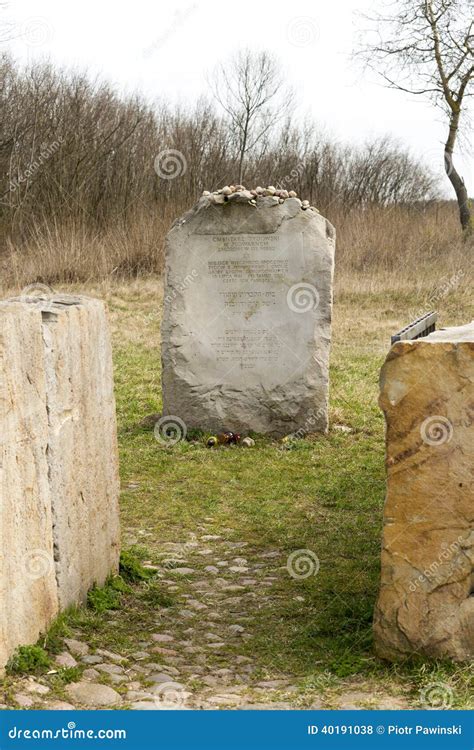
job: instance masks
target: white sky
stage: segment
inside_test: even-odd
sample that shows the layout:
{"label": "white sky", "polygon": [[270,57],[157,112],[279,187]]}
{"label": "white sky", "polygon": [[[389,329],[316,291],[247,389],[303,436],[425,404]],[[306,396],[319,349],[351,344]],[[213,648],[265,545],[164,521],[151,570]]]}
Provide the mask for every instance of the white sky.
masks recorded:
{"label": "white sky", "polygon": [[[108,80],[124,91],[132,92],[138,89],[149,99],[163,97],[181,102],[194,101],[201,93],[208,93],[205,72],[240,48],[267,49],[280,58],[289,82],[296,88],[299,116],[309,114],[333,136],[345,140],[360,141],[379,134],[392,133],[439,173],[443,174],[442,144],[446,129],[441,120],[441,114],[417,97],[383,88],[372,73],[362,71],[349,57],[363,19],[357,19],[357,12],[372,8],[372,0],[300,0],[296,3],[286,0],[177,0],[167,3],[154,0],[84,0],[73,5],[66,0],[12,0],[2,15],[14,23],[17,37],[7,45],[18,60],[34,60],[48,58],[64,66],[85,69]],[[458,155],[457,162],[472,195],[474,191],[474,155],[465,152]],[[452,196],[446,179],[446,194]]]}

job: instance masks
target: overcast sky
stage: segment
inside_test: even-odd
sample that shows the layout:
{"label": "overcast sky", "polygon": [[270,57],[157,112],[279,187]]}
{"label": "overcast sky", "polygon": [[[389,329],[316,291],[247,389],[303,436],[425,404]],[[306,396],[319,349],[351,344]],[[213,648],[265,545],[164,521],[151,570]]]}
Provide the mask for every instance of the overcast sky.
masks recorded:
{"label": "overcast sky", "polygon": [[[441,175],[443,168],[442,144],[446,129],[440,113],[417,97],[383,88],[373,73],[365,72],[351,60],[351,52],[363,21],[357,14],[372,7],[375,0],[260,0],[178,0],[168,3],[150,0],[84,0],[73,4],[64,0],[12,0],[1,14],[14,24],[16,38],[7,45],[18,59],[33,61],[47,58],[62,65],[99,74],[127,93],[139,90],[149,99],[163,97],[182,102],[194,101],[201,93],[208,93],[205,72],[240,48],[267,49],[280,59],[288,79],[296,90],[299,117],[309,114],[330,133],[339,139],[362,141],[376,135],[390,133],[398,138]],[[472,153],[458,155],[458,163],[472,194],[474,190],[474,161]],[[447,181],[446,194],[451,195]]]}

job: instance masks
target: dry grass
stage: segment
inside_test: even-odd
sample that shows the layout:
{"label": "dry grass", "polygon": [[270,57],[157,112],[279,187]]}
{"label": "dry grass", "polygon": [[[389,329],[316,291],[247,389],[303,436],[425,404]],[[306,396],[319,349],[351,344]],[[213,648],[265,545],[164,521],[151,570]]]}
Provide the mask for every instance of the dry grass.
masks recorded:
{"label": "dry grass", "polygon": [[20,288],[35,282],[39,282],[52,285],[64,283],[88,283],[107,280],[133,278],[161,272],[163,263],[163,249],[164,237],[171,222],[169,218],[145,212],[125,224],[121,219],[101,232],[90,230],[85,222],[55,223],[36,225],[28,240],[23,246],[17,246],[9,242],[4,257],[2,278],[3,284]]}
{"label": "dry grass", "polygon": [[[420,209],[397,206],[392,208],[376,207],[346,211],[339,205],[332,205],[326,213],[337,229],[336,285],[338,290],[376,293],[383,289],[393,289],[438,287],[446,279],[462,272],[468,277],[474,243],[462,242],[454,205],[446,203]],[[57,286],[66,283],[108,283],[159,275],[163,268],[164,238],[173,220],[182,210],[167,207],[164,214],[153,213],[144,209],[127,222],[120,219],[100,232],[89,229],[86,222],[37,224],[23,245],[15,245],[10,241],[0,259],[1,278],[0,291],[15,287],[19,289],[36,282]]]}
{"label": "dry grass", "polygon": [[[406,321],[407,310],[423,305],[428,285],[421,295],[414,291],[336,292],[331,362],[330,429],[328,437],[304,439],[283,455],[277,442],[257,437],[254,451],[207,450],[204,439],[168,448],[158,445],[151,432],[137,427],[145,415],[161,409],[160,353],[161,284],[151,280],[123,285],[101,286],[108,296],[113,334],[123,489],[121,505],[123,527],[136,536],[146,528],[150,560],[165,542],[177,542],[212,518],[208,533],[248,543],[247,556],[273,548],[282,550],[282,561],[294,549],[312,549],[321,560],[321,574],[296,584],[289,576],[279,576],[268,600],[260,598],[257,613],[243,605],[253,636],[245,651],[268,679],[288,674],[298,689],[293,699],[296,707],[308,706],[323,693],[332,706],[326,679],[336,692],[361,689],[375,702],[381,693],[405,697],[412,707],[420,707],[420,691],[430,682],[443,682],[453,691],[454,707],[469,708],[469,668],[431,662],[390,666],[375,660],[372,649],[372,611],[379,584],[380,532],[385,489],[383,419],[377,404],[379,368],[389,349],[390,335]],[[473,297],[452,288],[437,300],[443,324],[461,323],[474,315]],[[130,619],[127,611],[125,631],[133,645],[142,637],[127,625]],[[170,627],[179,628],[179,615],[170,609]],[[111,640],[117,635],[106,623],[102,628]],[[333,428],[335,424],[347,426],[347,433]],[[190,567],[206,565],[196,559]],[[233,615],[224,611],[223,622]],[[137,623],[142,627],[143,611]]]}
{"label": "dry grass", "polygon": [[445,270],[456,267],[466,258],[467,249],[462,240],[461,233],[458,223],[457,210],[453,204],[445,203],[422,208],[401,206],[395,206],[390,208],[370,207],[364,210],[356,209],[346,212],[339,207],[329,217],[336,227],[338,236],[338,259],[340,268],[347,271],[404,274],[419,271],[426,272],[433,263]]}
{"label": "dry grass", "polygon": [[[387,697],[414,708],[422,708],[422,690],[431,683],[443,683],[453,696],[453,708],[472,708],[472,675],[469,667],[431,661],[409,661],[392,666],[375,659],[372,648],[372,612],[379,585],[380,533],[385,489],[383,419],[377,404],[379,368],[389,348],[390,335],[409,319],[411,310],[422,307],[434,286],[421,276],[403,287],[386,275],[372,276],[372,290],[357,289],[358,279],[339,275],[336,292],[331,363],[330,433],[325,437],[298,440],[291,450],[282,452],[278,442],[258,437],[254,450],[207,450],[205,441],[183,442],[171,448],[158,444],[151,431],[138,426],[145,415],[161,410],[160,345],[162,282],[157,276],[121,282],[113,278],[90,284],[63,285],[63,290],[104,298],[109,306],[113,339],[122,485],[121,512],[124,537],[139,540],[134,550],[159,565],[164,542],[184,542],[201,529],[233,542],[248,541],[245,554],[250,560],[269,549],[282,551],[278,575],[270,595],[258,598],[258,611],[242,603],[246,626],[253,636],[242,652],[254,662],[261,680],[287,677],[296,689],[289,699],[295,708],[308,708],[315,699],[334,709],[346,691],[357,691],[372,707]],[[164,616],[178,642],[183,636],[182,597],[195,591],[183,580],[163,615],[163,604],[136,589],[126,597],[112,619],[81,609],[69,623],[92,648],[100,647],[129,656]],[[474,297],[464,276],[456,289],[452,285],[436,300],[443,324],[459,324],[474,316]],[[298,582],[282,573],[286,556],[296,549],[312,549],[321,560],[321,573]],[[207,657],[209,671],[234,664],[236,653],[227,649],[223,654]],[[197,556],[188,560],[204,580],[210,559]],[[219,611],[224,626],[233,623],[234,613],[226,602]],[[46,676],[52,694],[63,699],[64,685]],[[334,425],[346,425],[347,431],[334,430]],[[13,683],[4,683],[3,689],[13,691]],[[191,686],[194,692],[202,688],[196,683]]]}

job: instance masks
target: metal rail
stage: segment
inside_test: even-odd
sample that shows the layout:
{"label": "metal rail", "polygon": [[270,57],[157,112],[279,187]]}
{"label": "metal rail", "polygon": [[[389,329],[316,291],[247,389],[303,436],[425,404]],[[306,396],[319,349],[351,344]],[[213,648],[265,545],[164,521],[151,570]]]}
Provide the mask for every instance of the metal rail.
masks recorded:
{"label": "metal rail", "polygon": [[404,340],[414,340],[426,336],[435,331],[438,313],[434,311],[431,311],[412,322],[397,333],[391,336],[391,344]]}

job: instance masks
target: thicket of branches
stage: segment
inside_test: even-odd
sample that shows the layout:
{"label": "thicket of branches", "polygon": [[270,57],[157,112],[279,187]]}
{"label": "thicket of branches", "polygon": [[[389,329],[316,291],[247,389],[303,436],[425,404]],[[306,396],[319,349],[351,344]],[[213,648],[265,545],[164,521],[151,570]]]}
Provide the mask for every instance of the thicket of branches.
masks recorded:
{"label": "thicket of branches", "polygon": [[[196,200],[204,188],[210,190],[238,181],[239,153],[228,122],[211,101],[201,100],[192,108],[171,108],[165,101],[153,106],[137,98],[121,98],[109,85],[78,74],[59,73],[48,64],[21,69],[6,55],[0,61],[0,227],[1,231],[0,262],[5,270],[13,255],[17,267],[25,255],[55,242],[67,257],[57,261],[57,276],[71,278],[79,268],[77,237],[85,243],[122,228],[122,250],[115,249],[103,267],[120,274],[159,270],[163,236],[172,220]],[[387,137],[356,147],[339,144],[309,123],[300,127],[281,121],[272,140],[247,155],[245,181],[248,186],[273,184],[296,190],[335,223],[355,209],[367,212],[402,206],[423,211],[437,196],[437,184],[428,168]],[[177,176],[170,180],[160,169],[156,170],[156,156],[170,149],[180,152]],[[135,249],[125,248],[126,243],[136,243]],[[81,279],[85,272],[78,270],[76,275]]]}

